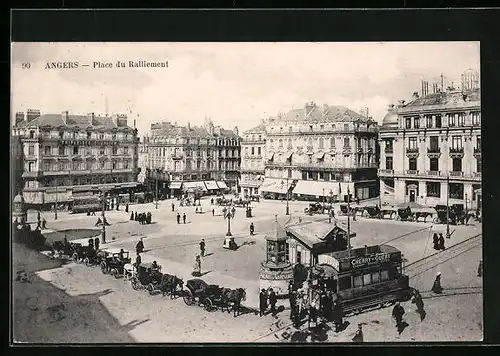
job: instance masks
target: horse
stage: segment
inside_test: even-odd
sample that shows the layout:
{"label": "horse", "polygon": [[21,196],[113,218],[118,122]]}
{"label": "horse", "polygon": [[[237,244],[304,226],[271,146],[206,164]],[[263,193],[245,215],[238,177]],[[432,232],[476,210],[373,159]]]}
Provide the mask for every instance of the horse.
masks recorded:
{"label": "horse", "polygon": [[419,221],[418,220],[421,216],[424,220],[424,224],[426,221],[427,217],[432,217],[433,215],[432,213],[428,212],[416,212],[415,215],[415,221]]}
{"label": "horse", "polygon": [[227,288],[223,288],[222,291],[223,302],[223,306],[227,306],[227,313],[231,312],[233,309],[233,317],[237,317],[241,311],[241,300],[246,301],[246,291],[242,288],[238,288],[234,290]]}
{"label": "horse", "polygon": [[183,288],[183,283],[184,283],[182,279],[176,276],[168,274],[163,274],[159,287],[162,292],[162,295],[165,296],[166,294],[170,294],[171,299],[175,298],[177,287],[180,286],[181,291]]}

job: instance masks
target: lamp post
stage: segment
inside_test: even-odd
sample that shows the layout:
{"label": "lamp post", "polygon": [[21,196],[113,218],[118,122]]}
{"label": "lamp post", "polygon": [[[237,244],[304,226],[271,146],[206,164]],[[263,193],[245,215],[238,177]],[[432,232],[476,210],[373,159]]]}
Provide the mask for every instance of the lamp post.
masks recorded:
{"label": "lamp post", "polygon": [[54,216],[54,220],[57,220],[58,218],[57,210],[58,200],[58,188],[56,185],[55,194],[55,203]]}
{"label": "lamp post", "polygon": [[468,196],[466,192],[465,194],[465,225],[467,225],[468,217]]}
{"label": "lamp post", "polygon": [[228,222],[228,229],[226,235],[226,236],[230,237],[232,236],[231,229],[230,221],[232,217],[231,218],[231,214],[230,209],[227,209],[226,215],[225,217],[227,218]]}
{"label": "lamp post", "polygon": [[325,201],[326,197],[325,194],[325,190],[323,187],[322,191],[323,195],[322,196],[323,208],[323,212],[325,208]]}
{"label": "lamp post", "polygon": [[448,174],[447,179],[447,191],[446,202],[447,212],[446,221],[447,225],[446,230],[446,237],[449,238],[451,237],[450,233],[449,220],[449,204],[450,186],[450,178]]}
{"label": "lamp post", "polygon": [[105,214],[106,198],[106,194],[104,190],[101,192],[102,204],[102,230],[101,243],[104,244],[106,243],[106,230],[105,225],[106,227],[105,220]]}
{"label": "lamp post", "polygon": [[[286,213],[284,214],[289,215],[290,215],[289,208],[289,195],[288,193],[289,187],[288,183],[289,179],[287,174],[286,181]],[[283,190],[284,183],[285,182],[281,181],[282,188]]]}
{"label": "lamp post", "polygon": [[350,190],[348,185],[347,196],[347,207],[348,215],[347,213],[348,218],[347,225],[347,235],[348,253],[348,257],[351,257],[351,253],[350,234]]}
{"label": "lamp post", "polygon": [[329,219],[329,223],[331,223],[332,215],[333,207],[332,209],[333,201],[333,192],[331,189],[329,193],[330,195],[330,202]]}
{"label": "lamp post", "polygon": [[155,188],[155,192],[156,198],[155,208],[158,209],[158,181],[159,169],[157,169],[156,172]]}

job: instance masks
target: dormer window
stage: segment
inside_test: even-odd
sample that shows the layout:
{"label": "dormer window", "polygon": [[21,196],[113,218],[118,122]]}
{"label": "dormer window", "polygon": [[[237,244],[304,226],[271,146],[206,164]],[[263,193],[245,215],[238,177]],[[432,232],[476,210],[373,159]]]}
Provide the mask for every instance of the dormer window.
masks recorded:
{"label": "dormer window", "polygon": [[313,127],[311,124],[309,127],[309,132],[313,132]]}

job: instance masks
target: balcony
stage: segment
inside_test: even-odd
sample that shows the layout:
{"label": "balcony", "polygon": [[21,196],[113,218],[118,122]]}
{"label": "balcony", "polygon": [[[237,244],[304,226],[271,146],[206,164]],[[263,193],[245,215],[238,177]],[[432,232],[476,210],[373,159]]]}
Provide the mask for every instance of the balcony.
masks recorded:
{"label": "balcony", "polygon": [[393,152],[393,147],[386,147],[384,152],[387,154],[392,154]]}
{"label": "balcony", "polygon": [[36,178],[42,175],[44,173],[41,171],[26,171],[22,173],[22,178]]}
{"label": "balcony", "polygon": [[464,176],[464,172],[460,171],[450,171],[449,173],[450,177],[462,177]]}
{"label": "balcony", "polygon": [[438,147],[436,148],[428,148],[427,151],[428,154],[440,154],[441,152],[440,148]]}
{"label": "balcony", "polygon": [[406,170],[406,174],[409,175],[418,175],[419,173],[419,171],[417,170]]}
{"label": "balcony", "polygon": [[473,175],[474,178],[482,178],[482,172],[474,172]]}
{"label": "balcony", "polygon": [[178,153],[174,153],[171,155],[172,159],[177,160],[179,160],[183,158],[183,154]]}
{"label": "balcony", "polygon": [[453,148],[453,147],[449,149],[449,154],[451,158],[462,158],[464,155],[464,151],[463,147]]}
{"label": "balcony", "polygon": [[417,148],[406,148],[406,152],[407,154],[410,153],[417,153],[417,154],[419,153],[419,149]]}
{"label": "balcony", "polygon": [[426,172],[428,176],[441,176],[441,172],[439,171],[428,170],[427,172]]}
{"label": "balcony", "polygon": [[381,176],[393,176],[394,174],[394,170],[390,169],[379,169],[378,171],[378,175]]}

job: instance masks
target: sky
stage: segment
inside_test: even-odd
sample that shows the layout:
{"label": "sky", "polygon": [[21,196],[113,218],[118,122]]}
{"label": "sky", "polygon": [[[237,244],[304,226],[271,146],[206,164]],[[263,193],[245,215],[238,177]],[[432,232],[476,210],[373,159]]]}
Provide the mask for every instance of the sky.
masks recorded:
{"label": "sky", "polygon": [[[389,104],[402,100],[410,101],[413,92],[421,91],[421,80],[427,80],[431,83],[443,73],[446,83],[452,81],[459,86],[461,73],[470,68],[480,71],[480,42],[470,42],[298,43],[12,43],[11,92],[12,118],[17,111],[39,109],[42,113],[59,113],[66,111],[76,114],[128,113],[130,126],[134,120],[141,136],[147,133],[151,123],[163,121],[176,122],[180,125],[202,125],[207,116],[216,124],[231,129],[238,125],[240,132],[258,125],[261,120],[293,109],[302,108],[306,102],[313,101],[319,105],[343,105],[359,113],[367,107],[371,117],[381,123]],[[168,68],[131,68],[128,61],[168,62]],[[78,62],[78,68],[47,68],[52,62]],[[112,68],[94,68],[94,62],[111,63]],[[116,68],[116,61],[125,62],[126,68]]]}

